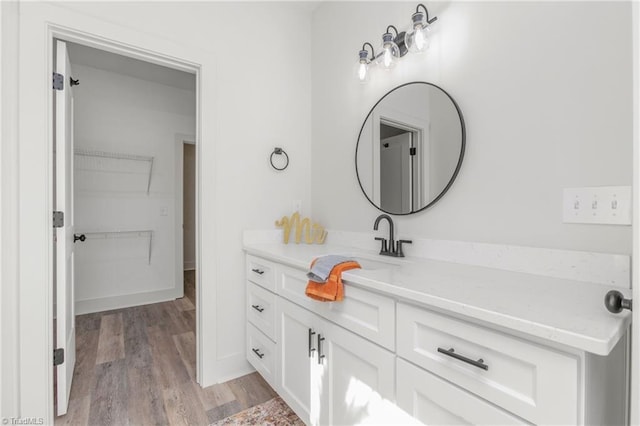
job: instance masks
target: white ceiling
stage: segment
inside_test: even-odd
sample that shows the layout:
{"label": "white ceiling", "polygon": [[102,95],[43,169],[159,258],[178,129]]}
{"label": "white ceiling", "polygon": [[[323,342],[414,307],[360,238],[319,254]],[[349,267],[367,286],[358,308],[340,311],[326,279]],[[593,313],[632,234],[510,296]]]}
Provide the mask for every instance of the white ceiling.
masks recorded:
{"label": "white ceiling", "polygon": [[146,62],[105,51],[69,42],[67,42],[70,62],[74,64],[82,65],[117,73],[144,80],[175,87],[182,89],[195,91],[195,75],[181,71]]}

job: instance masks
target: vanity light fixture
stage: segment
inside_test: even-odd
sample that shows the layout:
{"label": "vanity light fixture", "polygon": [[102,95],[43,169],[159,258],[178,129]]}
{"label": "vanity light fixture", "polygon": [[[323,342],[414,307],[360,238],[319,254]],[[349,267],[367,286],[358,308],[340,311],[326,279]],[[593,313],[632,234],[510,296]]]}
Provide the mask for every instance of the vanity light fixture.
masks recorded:
{"label": "vanity light fixture", "polygon": [[[357,74],[359,81],[364,82],[368,81],[371,66],[375,65],[379,65],[388,70],[392,69],[401,57],[402,57],[409,51],[416,53],[424,52],[429,46],[428,32],[430,31],[430,25],[438,19],[437,17],[429,18],[429,14],[427,8],[422,4],[417,4],[416,11],[411,18],[411,26],[407,31],[399,32],[395,26],[389,25],[382,37],[383,41],[378,54],[374,53],[373,47],[369,42],[364,43],[362,48],[359,52],[359,56],[357,68]],[[371,47],[371,60],[368,56],[367,45]],[[424,13],[419,9],[424,9]],[[391,31],[395,31],[395,36]]]}
{"label": "vanity light fixture", "polygon": [[[370,76],[369,69],[372,59],[375,59],[375,53],[373,47],[369,42],[365,42],[362,47],[359,53],[359,61],[357,69],[357,74],[359,81],[364,82],[368,81]],[[367,44],[371,49],[371,59],[368,58],[369,53],[366,49]]]}

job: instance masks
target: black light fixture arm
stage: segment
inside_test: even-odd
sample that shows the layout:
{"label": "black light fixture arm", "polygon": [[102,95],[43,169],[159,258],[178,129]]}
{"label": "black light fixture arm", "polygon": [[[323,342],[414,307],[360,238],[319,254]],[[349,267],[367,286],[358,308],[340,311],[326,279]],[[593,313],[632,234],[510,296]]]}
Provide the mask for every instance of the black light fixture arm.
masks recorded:
{"label": "black light fixture arm", "polygon": [[390,33],[390,29],[393,29],[395,32],[395,36],[396,38],[399,34],[398,30],[397,29],[394,25],[388,25],[387,30],[386,28],[386,33]]}
{"label": "black light fixture arm", "polygon": [[367,42],[364,42],[361,50],[366,50],[366,46],[368,45],[370,47],[371,51],[371,56],[373,60],[375,57],[374,47],[373,47],[371,43]]}
{"label": "black light fixture arm", "polygon": [[416,13],[420,12],[420,7],[422,7],[424,9],[426,20],[428,24],[432,24],[434,22],[439,18],[435,17],[431,18],[433,19],[429,19],[429,14],[427,8],[422,4],[418,4],[416,8]]}

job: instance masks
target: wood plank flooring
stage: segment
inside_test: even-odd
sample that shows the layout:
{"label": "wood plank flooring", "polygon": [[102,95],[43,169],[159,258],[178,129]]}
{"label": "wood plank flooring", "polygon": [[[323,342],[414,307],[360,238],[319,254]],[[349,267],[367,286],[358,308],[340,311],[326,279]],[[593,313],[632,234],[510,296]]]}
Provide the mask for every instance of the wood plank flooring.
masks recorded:
{"label": "wood plank flooring", "polygon": [[76,317],[77,358],[67,415],[56,418],[56,425],[206,425],[271,399],[276,395],[269,385],[256,373],[203,389],[195,381],[196,364],[195,343],[195,274],[188,270],[185,274],[185,297],[174,301],[84,315]]}

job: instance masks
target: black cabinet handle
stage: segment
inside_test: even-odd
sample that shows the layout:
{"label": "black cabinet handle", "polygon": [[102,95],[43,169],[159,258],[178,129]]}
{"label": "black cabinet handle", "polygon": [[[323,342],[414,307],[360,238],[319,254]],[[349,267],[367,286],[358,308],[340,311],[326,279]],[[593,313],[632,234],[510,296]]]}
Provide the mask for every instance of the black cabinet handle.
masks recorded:
{"label": "black cabinet handle", "polygon": [[253,268],[255,269],[252,269],[252,271],[260,275],[264,274],[264,270],[261,270],[257,268]]}
{"label": "black cabinet handle", "polygon": [[443,354],[454,358],[484,370],[488,370],[489,366],[486,364],[484,364],[484,360],[482,359],[477,360],[477,361],[455,353],[453,348],[447,349],[449,350],[439,347],[437,349],[438,352]]}
{"label": "black cabinet handle", "polygon": [[260,313],[264,311],[264,308],[263,308],[258,305],[251,305],[252,307],[253,308],[259,312],[260,312]]}
{"label": "black cabinet handle", "polygon": [[322,352],[322,348],[321,343],[326,339],[324,338],[323,338],[321,334],[318,334],[317,342],[318,352],[318,364],[323,364],[323,360],[325,357],[325,356]]}
{"label": "black cabinet handle", "polygon": [[84,242],[86,239],[86,235],[84,234],[74,234],[73,239],[73,241],[74,243],[79,240],[82,242]]}
{"label": "black cabinet handle", "polygon": [[317,349],[313,348],[313,335],[317,334],[310,328],[308,330],[308,356],[311,357],[312,357],[312,353]]}
{"label": "black cabinet handle", "polygon": [[257,348],[252,348],[252,350],[261,360],[264,356],[264,354],[261,354]]}

